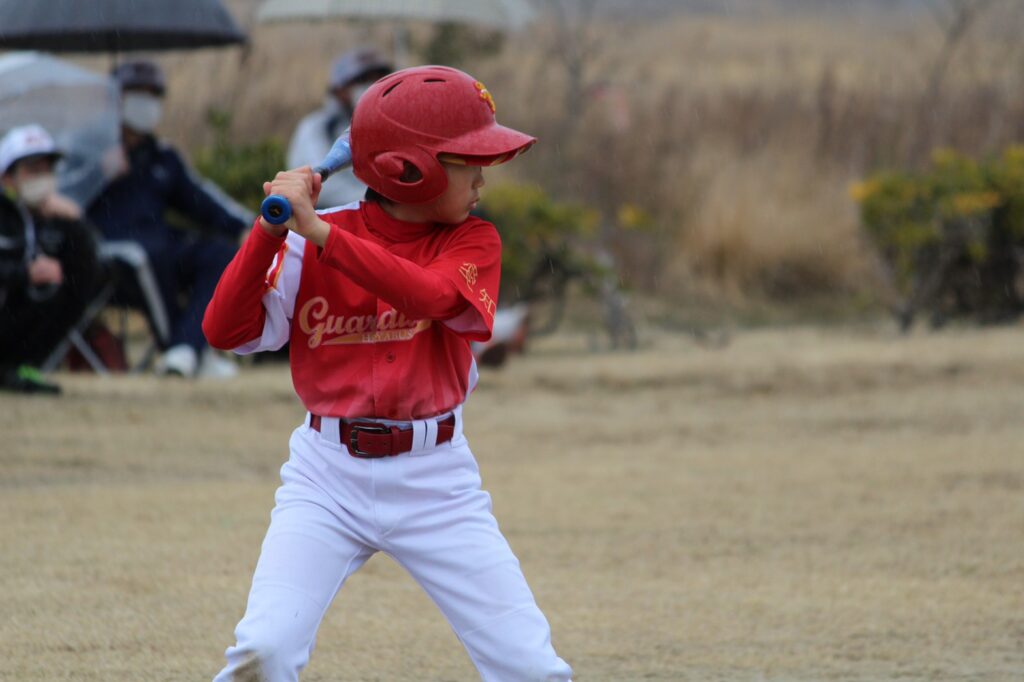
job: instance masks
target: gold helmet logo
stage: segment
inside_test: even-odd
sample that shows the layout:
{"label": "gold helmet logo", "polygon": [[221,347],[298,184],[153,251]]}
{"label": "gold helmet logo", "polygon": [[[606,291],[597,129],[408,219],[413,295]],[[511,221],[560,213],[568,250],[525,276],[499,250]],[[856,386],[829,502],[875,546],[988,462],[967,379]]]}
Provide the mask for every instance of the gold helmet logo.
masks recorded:
{"label": "gold helmet logo", "polygon": [[496,112],[496,107],[494,99],[482,82],[477,81],[473,84],[479,92],[480,99],[486,103],[494,114]]}

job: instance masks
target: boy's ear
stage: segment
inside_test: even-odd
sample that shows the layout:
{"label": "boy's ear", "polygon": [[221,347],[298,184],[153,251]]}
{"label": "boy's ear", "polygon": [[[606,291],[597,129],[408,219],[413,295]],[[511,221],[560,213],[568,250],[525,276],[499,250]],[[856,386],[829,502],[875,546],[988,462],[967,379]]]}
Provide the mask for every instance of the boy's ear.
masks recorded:
{"label": "boy's ear", "polygon": [[397,151],[388,151],[375,156],[370,164],[371,170],[379,179],[379,183],[367,183],[384,196],[400,203],[420,203],[432,200],[444,192],[448,183],[447,173],[439,161],[426,151],[416,148],[408,148]]}
{"label": "boy's ear", "polygon": [[400,178],[400,182],[407,183],[413,183],[417,182],[423,178],[422,172],[414,165],[408,161],[404,161],[404,165],[402,174]]}
{"label": "boy's ear", "polygon": [[373,164],[378,174],[384,178],[389,179],[397,179],[402,176],[406,164],[411,164],[408,159],[404,158],[396,152],[385,152],[374,157]]}

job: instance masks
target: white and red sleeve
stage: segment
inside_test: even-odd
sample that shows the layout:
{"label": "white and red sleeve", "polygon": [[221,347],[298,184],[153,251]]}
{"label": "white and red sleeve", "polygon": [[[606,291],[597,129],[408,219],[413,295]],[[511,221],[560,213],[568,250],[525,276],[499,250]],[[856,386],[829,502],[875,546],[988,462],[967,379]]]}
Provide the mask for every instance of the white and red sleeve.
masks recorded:
{"label": "white and red sleeve", "polygon": [[222,275],[204,316],[203,330],[211,346],[244,354],[279,349],[288,341],[292,316],[300,280],[305,239],[290,231],[284,239],[266,233],[257,222],[246,241]]}

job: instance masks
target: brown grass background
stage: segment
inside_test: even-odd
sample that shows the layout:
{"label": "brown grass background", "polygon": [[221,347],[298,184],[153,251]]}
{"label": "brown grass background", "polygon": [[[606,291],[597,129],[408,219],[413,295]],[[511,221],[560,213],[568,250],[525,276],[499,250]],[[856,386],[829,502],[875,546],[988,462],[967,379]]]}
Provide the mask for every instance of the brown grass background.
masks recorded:
{"label": "brown grass background", "polygon": [[[826,295],[844,301],[878,298],[872,251],[863,243],[849,186],[877,169],[921,166],[935,147],[953,147],[977,156],[1024,141],[1024,53],[1019,34],[1024,25],[1024,6],[1007,0],[998,0],[950,55],[950,67],[935,101],[928,96],[928,79],[942,51],[944,31],[932,12],[898,13],[867,3],[804,5],[801,11],[780,9],[785,3],[748,3],[748,10],[722,14],[671,10],[655,18],[597,14],[579,28],[561,29],[550,13],[525,30],[506,36],[499,53],[459,64],[488,83],[498,102],[500,121],[538,134],[542,143],[515,164],[492,172],[492,182],[538,182],[560,200],[576,200],[598,208],[603,216],[603,241],[618,257],[625,285],[670,299],[710,288],[722,302],[735,303],[754,296],[789,302]],[[232,139],[241,143],[273,136],[286,141],[299,118],[320,103],[332,57],[350,46],[368,44],[390,51],[394,25],[335,21],[291,24],[257,24],[254,0],[236,0],[231,6],[251,36],[249,47],[156,55],[170,71],[167,136],[189,151],[212,140],[204,115],[211,106],[233,115]],[[623,232],[617,218],[623,206],[637,206],[651,216],[650,230]],[[581,49],[581,91],[572,97],[566,81],[566,45]],[[413,60],[432,34],[429,26],[408,25]],[[954,5],[946,0],[933,0],[934,7]]]}

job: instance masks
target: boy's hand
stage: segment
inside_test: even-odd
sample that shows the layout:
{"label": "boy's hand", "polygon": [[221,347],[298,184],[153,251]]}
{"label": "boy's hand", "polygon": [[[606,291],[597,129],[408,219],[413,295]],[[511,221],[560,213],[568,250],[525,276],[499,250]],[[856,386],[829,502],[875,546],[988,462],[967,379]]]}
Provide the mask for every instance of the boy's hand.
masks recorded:
{"label": "boy's hand", "polygon": [[60,218],[72,221],[80,220],[82,216],[82,210],[73,200],[59,193],[53,192],[47,197],[39,208],[40,213],[47,217]]}
{"label": "boy's hand", "polygon": [[30,264],[28,270],[29,280],[32,285],[42,285],[51,284],[58,285],[63,282],[63,274],[61,265],[59,261],[46,255],[38,255]]}
{"label": "boy's hand", "polygon": [[315,207],[321,188],[321,179],[319,174],[314,174],[308,165],[300,168],[277,173],[273,181],[264,183],[264,191],[267,196],[274,194],[282,196],[288,200],[292,209],[292,218],[280,225],[270,225],[261,216],[260,223],[262,228],[272,235],[281,236],[289,229],[322,247],[325,243],[331,227],[319,218],[315,211]]}

